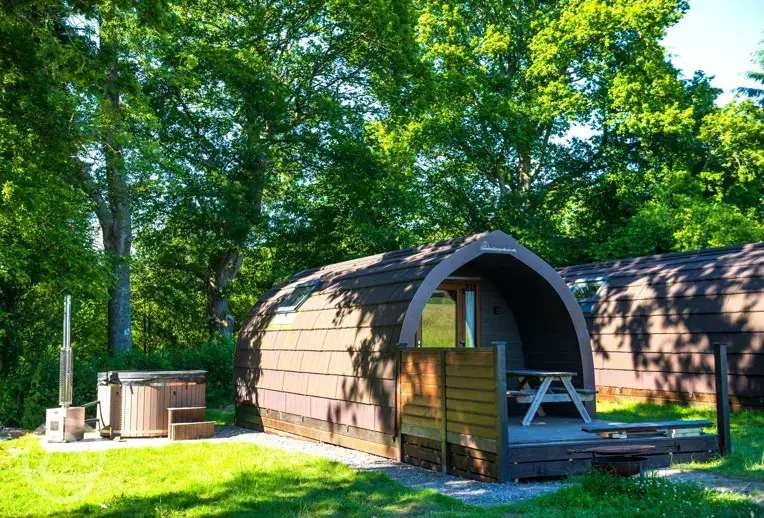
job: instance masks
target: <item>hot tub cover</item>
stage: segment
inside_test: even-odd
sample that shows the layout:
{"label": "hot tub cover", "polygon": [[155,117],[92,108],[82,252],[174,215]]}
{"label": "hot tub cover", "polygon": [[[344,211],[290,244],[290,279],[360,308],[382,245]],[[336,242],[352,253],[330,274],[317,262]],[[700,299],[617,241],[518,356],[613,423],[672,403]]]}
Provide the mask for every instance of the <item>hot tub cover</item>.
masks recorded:
{"label": "hot tub cover", "polygon": [[184,371],[170,370],[148,371],[110,371],[98,373],[98,384],[146,385],[156,382],[166,383],[171,382],[200,383],[206,383],[207,379],[207,371],[201,370],[190,370]]}

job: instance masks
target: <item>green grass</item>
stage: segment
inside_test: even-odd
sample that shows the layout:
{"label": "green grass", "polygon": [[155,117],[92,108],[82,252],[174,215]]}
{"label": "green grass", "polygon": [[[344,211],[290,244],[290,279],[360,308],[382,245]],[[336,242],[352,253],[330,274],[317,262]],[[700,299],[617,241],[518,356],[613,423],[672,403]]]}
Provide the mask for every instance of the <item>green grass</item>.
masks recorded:
{"label": "green grass", "polygon": [[673,482],[664,478],[648,476],[644,478],[616,478],[609,475],[591,473],[574,478],[574,483],[554,493],[514,505],[512,509],[518,515],[564,517],[568,518],[605,517],[763,517],[764,510],[748,499],[737,495],[723,494],[703,488],[695,484]]}
{"label": "green grass", "polygon": [[[756,411],[742,411],[731,414],[732,456],[721,458],[705,463],[694,463],[681,466],[692,470],[713,472],[729,477],[764,482],[764,412]],[[675,404],[642,403],[622,402],[616,403],[608,402],[597,402],[597,413],[599,419],[629,422],[630,421],[691,419],[706,419],[716,423],[716,415],[715,408],[710,406],[683,406]],[[716,434],[716,428],[709,428],[705,430]]]}
{"label": "green grass", "polygon": [[707,491],[692,485],[653,480],[617,480],[605,475],[588,475],[574,479],[571,485],[555,494],[507,506],[485,508],[470,506],[430,491],[404,487],[380,473],[360,472],[328,460],[241,443],[189,443],[158,447],[115,449],[100,453],[45,453],[35,436],[28,435],[17,440],[0,443],[0,516],[231,516],[370,516],[407,515],[568,517],[573,516],[720,516],[739,517],[762,516],[761,509],[745,498]]}
{"label": "green grass", "polygon": [[[0,444],[0,516],[45,516],[50,514],[124,516],[213,516],[354,515],[363,516],[419,513],[431,510],[440,513],[462,510],[466,507],[456,501],[432,492],[412,490],[395,483],[382,474],[358,472],[343,465],[304,455],[274,450],[244,443],[190,443],[159,447],[114,449],[101,453],[47,454],[37,443],[37,438],[29,435],[17,440]],[[92,491],[80,494],[90,483]]]}
{"label": "green grass", "polygon": [[453,347],[455,344],[456,322],[456,303],[448,298],[433,297],[426,305],[422,315],[422,344],[426,347]]}
{"label": "green grass", "polygon": [[206,419],[209,421],[214,421],[216,426],[233,425],[235,420],[235,412],[233,406],[217,409],[206,408]]}

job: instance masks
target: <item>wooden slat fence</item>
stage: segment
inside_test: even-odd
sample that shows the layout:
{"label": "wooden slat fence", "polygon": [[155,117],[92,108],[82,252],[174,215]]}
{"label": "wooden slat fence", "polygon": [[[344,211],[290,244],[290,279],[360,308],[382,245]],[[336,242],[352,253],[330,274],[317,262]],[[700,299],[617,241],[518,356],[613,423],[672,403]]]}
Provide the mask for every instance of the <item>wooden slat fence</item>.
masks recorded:
{"label": "wooden slat fence", "polygon": [[400,348],[398,393],[400,428],[400,453],[402,461],[420,466],[469,478],[496,482],[506,479],[507,447],[506,379],[504,364],[504,345],[496,344],[490,348],[468,349],[436,348]]}

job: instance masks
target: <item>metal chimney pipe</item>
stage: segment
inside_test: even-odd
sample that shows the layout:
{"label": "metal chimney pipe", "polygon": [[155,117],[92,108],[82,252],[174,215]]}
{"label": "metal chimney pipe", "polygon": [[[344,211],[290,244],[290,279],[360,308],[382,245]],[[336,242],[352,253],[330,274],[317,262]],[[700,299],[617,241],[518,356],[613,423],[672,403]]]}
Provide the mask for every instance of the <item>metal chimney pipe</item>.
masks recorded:
{"label": "metal chimney pipe", "polygon": [[60,353],[60,370],[59,399],[60,405],[64,408],[68,408],[72,404],[73,365],[73,361],[71,345],[71,295],[66,295],[64,299],[63,343]]}

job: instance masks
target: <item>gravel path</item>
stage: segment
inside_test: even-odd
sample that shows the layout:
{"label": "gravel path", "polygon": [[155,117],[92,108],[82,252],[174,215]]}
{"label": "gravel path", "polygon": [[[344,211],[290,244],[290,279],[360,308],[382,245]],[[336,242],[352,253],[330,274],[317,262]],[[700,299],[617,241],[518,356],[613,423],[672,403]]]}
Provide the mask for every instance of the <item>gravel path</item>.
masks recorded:
{"label": "gravel path", "polygon": [[[445,495],[459,499],[468,504],[491,506],[515,502],[558,490],[566,483],[559,480],[551,481],[495,484],[469,480],[412,466],[358,451],[323,443],[317,443],[253,431],[235,426],[216,427],[214,438],[202,440],[211,443],[232,441],[246,442],[287,451],[294,451],[325,458],[342,463],[360,471],[377,471],[382,472],[403,485],[423,489],[430,489]],[[85,441],[61,444],[57,443],[47,443],[43,438],[40,443],[47,451],[100,451],[117,448],[134,447],[157,447],[172,444],[167,438],[143,439],[131,439],[116,441],[101,439],[96,435],[89,434]]]}

